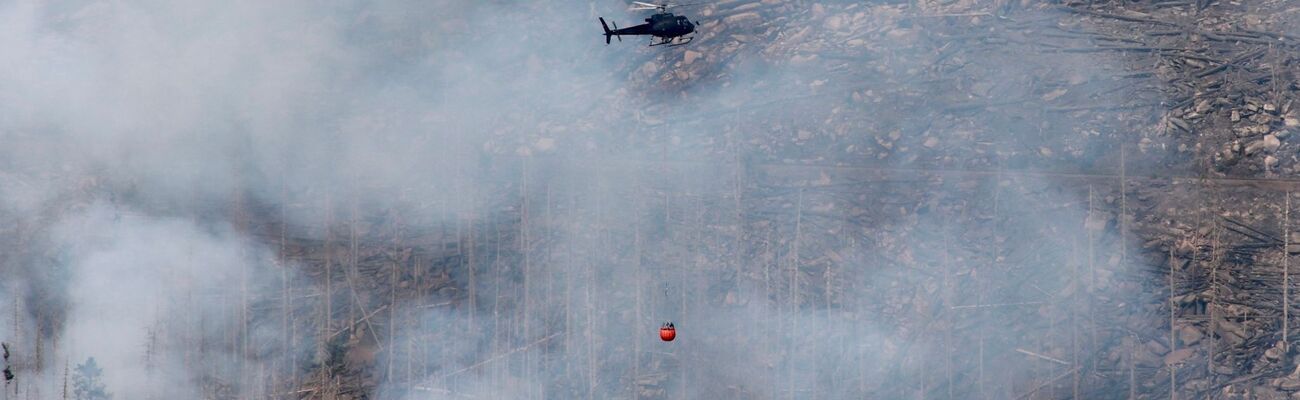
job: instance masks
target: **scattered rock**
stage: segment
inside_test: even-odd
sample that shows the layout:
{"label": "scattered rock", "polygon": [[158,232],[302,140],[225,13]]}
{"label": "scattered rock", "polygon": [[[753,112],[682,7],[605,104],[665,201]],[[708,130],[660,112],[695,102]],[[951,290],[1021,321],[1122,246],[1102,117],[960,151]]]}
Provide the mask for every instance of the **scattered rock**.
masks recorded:
{"label": "scattered rock", "polygon": [[1069,89],[1063,88],[1059,88],[1043,95],[1041,98],[1044,101],[1051,101],[1056,99],[1067,93]]}
{"label": "scattered rock", "polygon": [[682,60],[683,65],[689,65],[693,63],[697,59],[701,56],[701,53],[690,50],[686,50],[683,55],[683,62]]}
{"label": "scattered rock", "polygon": [[730,27],[742,26],[746,24],[756,23],[762,20],[762,17],[756,12],[750,11],[752,12],[745,12],[728,16],[723,19],[723,23]]}
{"label": "scattered rock", "polygon": [[1176,350],[1167,354],[1164,359],[1165,365],[1179,365],[1196,353],[1194,348],[1181,348],[1183,349]]}
{"label": "scattered rock", "polygon": [[1259,153],[1272,153],[1280,147],[1280,140],[1275,136],[1271,134],[1264,136],[1262,139],[1255,141],[1246,146],[1245,151],[1246,155],[1250,156]]}
{"label": "scattered rock", "polygon": [[1286,355],[1286,351],[1283,342],[1279,342],[1272,347],[1265,351],[1264,355],[1266,359],[1272,362],[1276,362],[1281,360],[1282,356]]}
{"label": "scattered rock", "polygon": [[1293,391],[1300,389],[1300,365],[1292,373],[1284,377],[1275,379],[1272,381],[1272,385],[1283,390]]}
{"label": "scattered rock", "polygon": [[1200,341],[1204,336],[1201,330],[1193,326],[1188,325],[1181,328],[1178,333],[1178,336],[1183,345],[1191,345]]}

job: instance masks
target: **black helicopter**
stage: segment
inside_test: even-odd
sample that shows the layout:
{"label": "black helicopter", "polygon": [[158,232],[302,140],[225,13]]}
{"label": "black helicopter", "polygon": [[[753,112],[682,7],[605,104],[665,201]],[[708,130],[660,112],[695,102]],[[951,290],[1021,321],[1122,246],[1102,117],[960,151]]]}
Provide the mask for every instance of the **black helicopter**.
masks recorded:
{"label": "black helicopter", "polygon": [[669,45],[670,47],[684,45],[691,42],[695,36],[683,37],[694,32],[696,23],[693,23],[683,16],[677,16],[667,12],[668,8],[688,6],[693,4],[656,4],[634,1],[631,10],[657,10],[658,12],[646,19],[644,24],[620,29],[614,23],[614,30],[610,29],[603,18],[599,18],[603,28],[606,44],[610,43],[611,37],[617,37],[621,43],[621,35],[652,35],[650,46]]}

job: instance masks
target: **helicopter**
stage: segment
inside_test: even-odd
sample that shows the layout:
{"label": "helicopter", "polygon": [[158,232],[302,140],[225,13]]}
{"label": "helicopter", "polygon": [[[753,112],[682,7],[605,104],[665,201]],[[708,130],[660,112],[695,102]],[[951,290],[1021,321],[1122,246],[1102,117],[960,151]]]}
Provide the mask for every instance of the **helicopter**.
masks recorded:
{"label": "helicopter", "polygon": [[670,47],[680,46],[691,42],[695,36],[683,37],[694,32],[697,23],[693,23],[683,16],[677,16],[666,11],[670,8],[688,6],[696,4],[674,4],[668,3],[656,4],[634,1],[631,10],[656,10],[658,12],[643,20],[647,23],[620,29],[615,22],[613,31],[602,17],[598,18],[603,26],[606,45],[610,43],[612,37],[617,37],[621,43],[621,35],[647,35],[652,36],[650,46],[668,45]]}

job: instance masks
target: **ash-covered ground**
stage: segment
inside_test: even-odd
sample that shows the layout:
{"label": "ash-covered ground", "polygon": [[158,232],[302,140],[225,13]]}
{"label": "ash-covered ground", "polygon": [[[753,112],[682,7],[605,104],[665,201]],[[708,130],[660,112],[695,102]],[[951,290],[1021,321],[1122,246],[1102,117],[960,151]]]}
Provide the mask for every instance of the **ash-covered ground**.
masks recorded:
{"label": "ash-covered ground", "polygon": [[[96,398],[97,383],[117,398],[289,399],[566,398],[946,399],[1159,398],[1276,399],[1300,397],[1290,256],[1300,251],[1291,221],[1297,169],[1299,5],[1284,1],[1165,0],[1128,2],[719,0],[672,10],[700,23],[687,46],[660,48],[634,36],[605,46],[597,16],[629,26],[646,17],[620,1],[159,1],[21,0],[0,6],[0,197],[0,338],[12,352],[3,399]],[[666,320],[677,324],[677,340],[660,342],[656,329]],[[93,356],[103,374],[81,367]]]}

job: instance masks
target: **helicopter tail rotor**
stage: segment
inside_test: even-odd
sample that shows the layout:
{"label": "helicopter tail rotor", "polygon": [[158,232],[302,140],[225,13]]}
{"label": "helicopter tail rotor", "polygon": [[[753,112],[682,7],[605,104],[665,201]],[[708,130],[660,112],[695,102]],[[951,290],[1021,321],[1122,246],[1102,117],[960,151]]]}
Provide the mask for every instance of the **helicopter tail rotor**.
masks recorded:
{"label": "helicopter tail rotor", "polygon": [[[611,42],[611,37],[615,35],[610,29],[603,18],[604,17],[600,17],[599,19],[602,25],[604,32],[605,40],[607,45]],[[618,40],[621,42],[621,35]],[[615,29],[617,29],[617,25],[615,23]]]}

